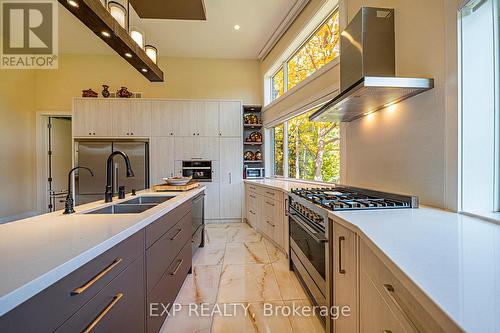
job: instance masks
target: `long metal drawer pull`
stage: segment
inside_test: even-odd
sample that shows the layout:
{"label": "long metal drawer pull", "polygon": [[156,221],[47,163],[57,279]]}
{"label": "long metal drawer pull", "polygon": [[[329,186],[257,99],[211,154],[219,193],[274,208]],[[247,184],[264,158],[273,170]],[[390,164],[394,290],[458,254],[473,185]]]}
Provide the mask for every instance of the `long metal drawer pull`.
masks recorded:
{"label": "long metal drawer pull", "polygon": [[255,196],[251,195],[248,196],[254,199],[257,198]]}
{"label": "long metal drawer pull", "polygon": [[87,327],[82,333],[87,333],[91,332],[94,328],[106,315],[122,298],[124,296],[123,293],[117,293],[113,298],[113,299],[100,313]]}
{"label": "long metal drawer pull", "polygon": [[290,215],[288,213],[288,198],[286,198],[285,201],[285,216],[286,216]]}
{"label": "long metal drawer pull", "polygon": [[170,238],[170,240],[175,240],[181,232],[182,230],[183,229],[178,229],[178,230],[173,237]]}
{"label": "long metal drawer pull", "polygon": [[182,259],[179,261],[178,262],[175,268],[170,274],[171,275],[175,275],[179,269],[183,262],[183,259]]}
{"label": "long metal drawer pull", "polygon": [[339,239],[339,274],[344,275],[346,272],[344,268],[343,269],[342,260],[342,247],[344,240],[345,242],[345,238],[344,236],[340,236]]}
{"label": "long metal drawer pull", "polygon": [[267,201],[266,200],[266,204],[270,205],[274,207],[276,205],[272,203],[271,203]]}
{"label": "long metal drawer pull", "polygon": [[270,192],[266,191],[267,194],[271,195],[275,195],[275,193],[274,192]]}
{"label": "long metal drawer pull", "polygon": [[403,316],[416,333],[417,332],[418,332],[417,326],[416,326],[411,318],[401,305],[396,298],[394,286],[390,284],[383,284],[383,286],[387,293],[389,297],[399,310]]}
{"label": "long metal drawer pull", "polygon": [[383,333],[392,333],[392,331],[390,330],[383,330]]}
{"label": "long metal drawer pull", "polygon": [[118,265],[124,259],[120,258],[117,258],[107,267],[94,277],[90,280],[84,285],[78,288],[74,289],[71,293],[71,295],[77,295],[82,293],[89,288]]}

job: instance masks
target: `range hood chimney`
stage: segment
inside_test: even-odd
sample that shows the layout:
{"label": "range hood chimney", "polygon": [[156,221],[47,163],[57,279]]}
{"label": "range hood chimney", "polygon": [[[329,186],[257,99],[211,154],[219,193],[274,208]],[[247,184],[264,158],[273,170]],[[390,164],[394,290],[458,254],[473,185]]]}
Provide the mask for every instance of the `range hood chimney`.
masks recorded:
{"label": "range hood chimney", "polygon": [[372,113],[433,88],[435,80],[427,78],[404,78],[395,76],[395,43],[394,20],[394,9],[363,7],[361,9],[341,34],[340,71],[340,87],[341,93],[310,116],[310,121],[334,121],[349,122]]}

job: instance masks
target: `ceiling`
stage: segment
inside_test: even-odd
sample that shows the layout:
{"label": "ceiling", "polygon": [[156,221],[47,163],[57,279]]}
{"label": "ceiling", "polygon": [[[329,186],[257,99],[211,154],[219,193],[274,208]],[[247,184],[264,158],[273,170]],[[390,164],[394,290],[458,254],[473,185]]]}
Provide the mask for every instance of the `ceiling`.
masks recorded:
{"label": "ceiling", "polygon": [[[140,27],[145,33],[147,44],[152,44],[157,47],[160,56],[252,59],[257,59],[260,51],[298,0],[205,0],[207,21],[174,20],[140,19],[135,12],[131,10],[130,25]],[[97,37],[60,4],[59,7],[59,54],[114,54],[113,50]],[[236,24],[241,27],[239,31],[234,30]]]}

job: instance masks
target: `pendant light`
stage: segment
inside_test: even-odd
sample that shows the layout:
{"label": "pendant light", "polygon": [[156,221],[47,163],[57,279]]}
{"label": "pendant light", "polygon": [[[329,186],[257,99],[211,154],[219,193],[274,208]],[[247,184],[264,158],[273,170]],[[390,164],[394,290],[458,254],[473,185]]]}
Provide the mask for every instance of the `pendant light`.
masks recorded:
{"label": "pendant light", "polygon": [[145,46],[145,51],[149,58],[156,64],[157,64],[158,52],[157,48],[152,45],[149,45],[149,44]]}

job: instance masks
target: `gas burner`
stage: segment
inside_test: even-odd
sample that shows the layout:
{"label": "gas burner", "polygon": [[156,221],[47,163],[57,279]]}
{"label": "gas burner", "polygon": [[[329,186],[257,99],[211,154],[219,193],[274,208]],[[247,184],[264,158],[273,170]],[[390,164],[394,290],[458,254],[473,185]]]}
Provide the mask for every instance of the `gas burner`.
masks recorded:
{"label": "gas burner", "polygon": [[403,208],[418,208],[418,198],[410,196],[404,196],[361,189],[339,186],[330,188],[300,188],[292,189],[292,193],[310,202],[331,210],[337,211],[344,210],[386,209]]}

